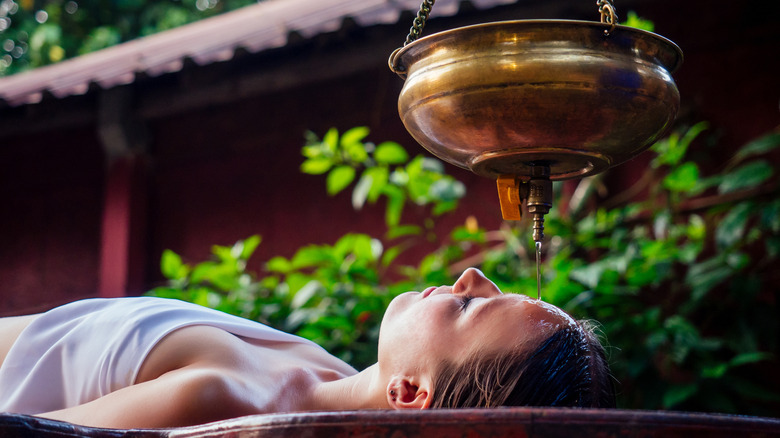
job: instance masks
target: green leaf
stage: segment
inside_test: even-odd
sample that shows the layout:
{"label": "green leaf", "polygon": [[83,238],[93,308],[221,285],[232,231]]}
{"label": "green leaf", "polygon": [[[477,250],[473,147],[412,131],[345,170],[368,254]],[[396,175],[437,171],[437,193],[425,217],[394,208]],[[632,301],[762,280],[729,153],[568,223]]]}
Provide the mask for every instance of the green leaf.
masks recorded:
{"label": "green leaf", "polygon": [[764,352],[750,352],[739,354],[730,360],[729,363],[732,366],[738,366],[746,364],[754,363],[766,360],[770,360],[773,356],[772,354]]}
{"label": "green leaf", "polygon": [[316,266],[325,263],[332,262],[333,259],[328,249],[315,245],[311,245],[299,249],[293,257],[291,263],[292,261],[293,268],[297,269]]}
{"label": "green leaf", "polygon": [[291,302],[291,309],[299,309],[303,307],[316,295],[319,290],[321,290],[322,286],[319,282],[315,280],[311,280],[294,294],[294,296]]}
{"label": "green leaf", "polygon": [[733,274],[733,270],[727,266],[719,265],[706,270],[693,269],[698,265],[693,265],[686,276],[686,284],[690,285],[692,290],[691,297],[691,301],[696,302],[700,300],[711,290],[716,286],[722,283]]}
{"label": "green leaf", "polygon": [[390,228],[386,234],[386,238],[391,240],[400,237],[414,235],[420,235],[422,232],[422,227],[415,225],[403,225]]}
{"label": "green leaf", "polygon": [[465,185],[459,181],[449,178],[443,178],[436,181],[430,186],[429,191],[430,196],[435,200],[448,201],[453,201],[462,198],[466,192]]}
{"label": "green leaf", "polygon": [[581,267],[573,269],[569,274],[572,279],[581,283],[591,288],[595,288],[597,286],[602,275],[607,268],[606,264],[597,262]]}
{"label": "green leaf", "polygon": [[719,193],[726,193],[753,188],[760,185],[772,177],[774,170],[772,165],[768,162],[764,160],[760,160],[751,162],[741,166],[725,175],[723,180],[718,187]]}
{"label": "green leaf", "polygon": [[347,148],[351,146],[351,145],[360,144],[365,137],[370,133],[369,128],[364,126],[352,128],[345,132],[341,137],[340,144],[343,148]]}
{"label": "green leaf", "polygon": [[180,280],[186,278],[189,272],[189,267],[183,264],[181,257],[173,251],[167,249],[163,251],[161,259],[161,273],[167,278],[171,280]]}
{"label": "green leaf", "polygon": [[392,165],[405,163],[409,158],[408,154],[404,148],[400,144],[393,142],[383,142],[377,146],[376,150],[374,153],[374,158],[378,163]]}
{"label": "green leaf", "polygon": [[302,148],[302,155],[308,158],[323,158],[323,153],[324,151],[320,143],[315,145],[307,145]]}
{"label": "green leaf", "polygon": [[653,21],[641,18],[633,11],[629,11],[627,19],[623,24],[623,25],[640,29],[652,32],[654,31],[654,25]]}
{"label": "green leaf", "polygon": [[768,230],[770,230],[774,233],[780,233],[780,198],[763,206],[760,214],[761,220],[761,226]]}
{"label": "green leaf", "polygon": [[695,188],[699,177],[699,170],[697,165],[692,162],[686,162],[676,168],[663,179],[663,186],[667,189],[673,192],[682,192],[689,191]]}
{"label": "green leaf", "polygon": [[240,256],[243,259],[249,259],[261,242],[261,236],[257,235],[253,235],[243,241],[243,245],[242,250]]}
{"label": "green leaf", "polygon": [[303,173],[315,175],[323,174],[329,170],[333,166],[334,162],[329,158],[309,158],[302,163],[300,169]]}
{"label": "green leaf", "polygon": [[729,369],[729,365],[725,363],[720,363],[713,366],[707,367],[702,370],[701,375],[703,378],[707,378],[716,379],[723,377]]}
{"label": "green leaf", "polygon": [[452,200],[450,201],[441,201],[436,203],[431,213],[435,216],[439,216],[445,213],[452,211],[456,209],[458,205],[458,200]]}
{"label": "green leaf", "polygon": [[327,177],[327,193],[330,195],[335,195],[347,187],[354,180],[356,172],[355,169],[350,166],[342,165],[331,170]]}
{"label": "green leaf", "polygon": [[331,154],[331,155],[335,155],[338,148],[338,140],[339,134],[336,128],[330,128],[327,132],[323,138],[323,143]]}
{"label": "green leaf", "polygon": [[364,206],[373,183],[373,177],[368,172],[364,171],[360,178],[353,189],[352,196],[352,205],[354,210],[360,210]]}
{"label": "green leaf", "polygon": [[212,245],[212,253],[217,256],[218,259],[223,262],[228,262],[232,263],[235,262],[240,254],[240,251],[234,250],[234,247],[230,247],[219,245]]}
{"label": "green leaf", "polygon": [[272,272],[276,272],[280,273],[285,274],[289,272],[294,268],[291,262],[285,258],[280,256],[277,256],[270,259],[266,264],[266,270]]}
{"label": "green leaf", "polygon": [[204,283],[208,283],[213,285],[223,291],[229,291],[238,288],[238,277],[236,269],[232,266],[224,264],[211,262],[202,262],[194,268],[191,276],[193,284]]}
{"label": "green leaf", "polygon": [[383,192],[384,188],[388,185],[389,175],[389,169],[386,167],[373,167],[365,170],[364,175],[368,174],[371,178],[371,186],[368,195],[368,201],[374,203]]}
{"label": "green leaf", "polygon": [[356,165],[363,165],[369,160],[369,156],[365,146],[361,143],[354,143],[344,147],[346,153],[350,162]]}
{"label": "green leaf", "polygon": [[769,152],[780,146],[780,133],[771,133],[748,143],[737,151],[732,160],[735,163],[752,156],[764,154]]}
{"label": "green leaf", "polygon": [[667,409],[672,408],[688,399],[696,393],[698,389],[698,384],[694,383],[682,385],[673,385],[664,392],[663,399],[663,407]]}
{"label": "green leaf", "polygon": [[719,248],[724,248],[732,246],[741,240],[744,236],[747,223],[750,216],[750,211],[753,204],[746,202],[742,202],[731,209],[720,222],[716,229],[715,238]]}
{"label": "green leaf", "polygon": [[383,191],[388,198],[385,214],[385,219],[387,227],[393,227],[399,225],[406,198],[404,192],[399,188],[388,184]]}
{"label": "green leaf", "polygon": [[692,240],[703,240],[706,236],[706,224],[704,220],[701,216],[692,213],[689,217],[689,222],[686,230],[688,238]]}
{"label": "green leaf", "polygon": [[393,246],[386,251],[383,255],[381,262],[382,266],[388,267],[400,254],[404,249],[399,246]]}
{"label": "green leaf", "polygon": [[652,162],[653,167],[658,167],[665,164],[671,166],[675,166],[681,161],[692,141],[704,130],[708,128],[707,122],[700,122],[689,128],[681,137],[676,131],[665,139],[659,141],[651,147],[658,155]]}

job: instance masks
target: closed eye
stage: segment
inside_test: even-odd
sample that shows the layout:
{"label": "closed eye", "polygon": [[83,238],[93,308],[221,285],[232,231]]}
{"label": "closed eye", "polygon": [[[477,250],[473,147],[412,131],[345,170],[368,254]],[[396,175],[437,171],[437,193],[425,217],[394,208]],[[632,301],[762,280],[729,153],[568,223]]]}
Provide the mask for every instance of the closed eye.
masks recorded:
{"label": "closed eye", "polygon": [[461,311],[465,311],[474,297],[467,295],[462,295],[461,298]]}

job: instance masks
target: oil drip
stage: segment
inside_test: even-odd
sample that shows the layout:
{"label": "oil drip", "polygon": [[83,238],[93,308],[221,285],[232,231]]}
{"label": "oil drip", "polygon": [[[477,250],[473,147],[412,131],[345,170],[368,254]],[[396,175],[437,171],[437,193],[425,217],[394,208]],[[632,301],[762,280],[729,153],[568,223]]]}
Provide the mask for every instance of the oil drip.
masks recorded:
{"label": "oil drip", "polygon": [[536,253],[536,257],[537,279],[537,299],[540,300],[541,298],[541,250],[542,244],[540,240],[535,242]]}

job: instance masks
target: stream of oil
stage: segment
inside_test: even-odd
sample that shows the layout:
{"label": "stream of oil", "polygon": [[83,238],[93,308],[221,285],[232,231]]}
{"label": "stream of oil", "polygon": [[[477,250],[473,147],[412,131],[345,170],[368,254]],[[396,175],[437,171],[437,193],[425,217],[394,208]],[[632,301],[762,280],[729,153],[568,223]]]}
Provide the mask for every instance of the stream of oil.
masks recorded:
{"label": "stream of oil", "polygon": [[536,253],[536,257],[537,279],[537,299],[540,300],[541,298],[541,250],[542,244],[540,240],[535,242]]}

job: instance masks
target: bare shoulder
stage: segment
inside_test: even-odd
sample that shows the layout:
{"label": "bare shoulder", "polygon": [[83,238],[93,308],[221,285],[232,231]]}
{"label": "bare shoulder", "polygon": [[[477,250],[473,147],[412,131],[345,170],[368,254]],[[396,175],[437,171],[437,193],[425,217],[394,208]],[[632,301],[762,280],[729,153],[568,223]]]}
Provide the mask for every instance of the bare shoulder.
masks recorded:
{"label": "bare shoulder", "polygon": [[233,364],[246,355],[247,346],[241,339],[221,329],[203,325],[194,325],[177,329],[163,338],[151,351],[146,358],[140,370],[135,383],[140,383],[158,378],[165,373],[197,364],[200,368],[221,368]]}

